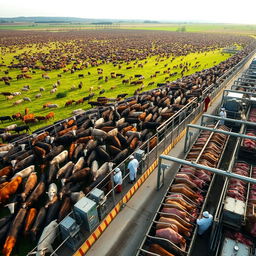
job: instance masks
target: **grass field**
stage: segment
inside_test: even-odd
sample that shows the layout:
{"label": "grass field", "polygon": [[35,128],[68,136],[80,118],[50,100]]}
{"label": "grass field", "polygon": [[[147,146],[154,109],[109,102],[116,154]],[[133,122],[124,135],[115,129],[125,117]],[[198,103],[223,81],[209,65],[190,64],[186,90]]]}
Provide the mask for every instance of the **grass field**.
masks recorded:
{"label": "grass field", "polygon": [[150,30],[173,31],[181,31],[184,27],[186,32],[207,32],[230,33],[234,33],[245,34],[256,35],[256,25],[222,24],[200,23],[157,23],[153,24],[149,23],[118,23],[111,25],[94,25],[86,23],[72,24],[68,24],[64,23],[60,24],[42,23],[44,24],[24,23],[16,23],[12,24],[1,24],[0,29],[9,30],[43,30],[54,31],[76,29],[100,29],[104,28],[109,29],[135,29]]}
{"label": "grass field", "polygon": [[[198,60],[201,65],[199,68],[192,68],[183,75],[188,75],[213,66],[227,59],[231,55],[221,53],[221,50],[211,51],[212,52],[190,54],[185,57],[177,57],[171,64],[171,58],[167,59],[165,58],[160,60],[156,67],[156,57],[150,57],[145,65],[145,61],[141,62],[145,66],[141,68],[136,67],[140,62],[135,65],[132,63],[128,64],[134,68],[127,70],[125,64],[119,69],[111,64],[105,64],[100,66],[104,71],[102,75],[109,77],[109,81],[98,80],[97,67],[90,67],[81,71],[78,71],[73,74],[69,72],[65,73],[61,70],[52,71],[47,73],[51,79],[47,80],[42,78],[42,74],[47,72],[36,70],[36,74],[31,74],[33,79],[26,79],[16,80],[17,74],[20,74],[20,70],[11,69],[8,76],[15,78],[11,82],[11,86],[4,85],[4,82],[0,82],[1,92],[9,91],[14,92],[20,91],[24,85],[30,85],[30,91],[24,92],[20,96],[16,96],[11,100],[7,100],[4,96],[0,95],[0,102],[1,106],[0,113],[1,116],[8,115],[12,115],[18,112],[24,113],[25,108],[29,108],[30,112],[38,116],[43,116],[53,110],[49,109],[43,109],[43,104],[50,102],[59,105],[59,109],[54,109],[55,115],[55,121],[65,118],[70,116],[72,111],[79,108],[87,109],[91,107],[86,102],[82,105],[74,105],[67,107],[63,107],[68,100],[78,100],[89,95],[89,88],[93,86],[94,100],[99,96],[103,96],[111,98],[115,97],[119,94],[124,93],[128,93],[130,97],[140,86],[136,85],[128,85],[122,84],[122,80],[132,77],[136,74],[140,74],[145,77],[144,82],[145,88],[142,90],[149,90],[155,88],[157,83],[164,82],[168,75],[162,72],[167,69],[166,64],[171,68],[171,72],[180,72],[181,68],[173,69],[174,66],[183,62],[191,62],[192,67]],[[29,49],[32,52],[37,50],[32,45],[27,49],[20,50],[15,53],[6,53],[3,57],[5,64],[9,64],[14,55],[20,54],[21,52]],[[25,102],[15,107],[12,103],[24,97],[29,97],[33,102]],[[55,94],[50,94],[53,84],[60,80],[61,84]],[[126,78],[110,78],[110,72],[122,73]],[[45,125],[49,125],[52,121],[36,123],[32,127],[33,130]],[[46,88],[41,98],[35,99],[35,95],[39,93],[40,86]],[[56,94],[60,92],[68,93],[66,98],[56,99]],[[78,86],[79,82],[83,82],[83,89],[70,90],[72,85]],[[3,126],[9,125],[13,123],[22,124],[20,120],[13,122],[4,122]],[[0,77],[4,76],[5,67],[0,67]],[[167,79],[170,81],[175,80],[180,77],[180,73],[173,77]],[[156,71],[161,71],[155,78],[149,78]],[[41,51],[49,51],[53,45],[48,48],[42,48]],[[103,95],[99,95],[99,91],[103,89],[106,91]],[[78,74],[84,74],[84,78],[78,78]],[[155,85],[146,86],[154,80]],[[115,85],[116,89],[110,89]],[[89,71],[92,75],[87,75]],[[62,77],[58,78],[59,73]]]}

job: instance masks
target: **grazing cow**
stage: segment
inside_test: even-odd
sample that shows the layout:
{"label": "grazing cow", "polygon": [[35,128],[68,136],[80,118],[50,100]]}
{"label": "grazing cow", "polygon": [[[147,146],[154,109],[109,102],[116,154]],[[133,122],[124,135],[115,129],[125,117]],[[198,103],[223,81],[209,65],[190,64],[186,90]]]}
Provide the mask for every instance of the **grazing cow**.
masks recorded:
{"label": "grazing cow", "polygon": [[12,120],[11,116],[0,116],[0,120],[3,124],[3,121],[10,120],[8,121],[12,121]]}
{"label": "grazing cow", "polygon": [[10,92],[1,92],[0,94],[4,96],[9,96],[13,94]]}
{"label": "grazing cow", "polygon": [[84,74],[78,74],[78,78],[84,78]]}
{"label": "grazing cow", "polygon": [[56,104],[48,104],[44,107],[53,108],[57,108],[60,107]]}
{"label": "grazing cow", "polygon": [[109,89],[112,90],[116,89],[116,86],[113,86]]}
{"label": "grazing cow", "polygon": [[102,80],[103,78],[103,76],[99,76],[98,79],[98,80]]}
{"label": "grazing cow", "polygon": [[23,99],[24,101],[28,101],[31,102],[31,99],[28,97],[24,97]]}
{"label": "grazing cow", "polygon": [[42,92],[46,90],[42,87],[40,87],[39,91]]}
{"label": "grazing cow", "polygon": [[104,93],[106,91],[104,89],[99,92],[100,95]]}
{"label": "grazing cow", "polygon": [[35,119],[39,120],[37,121],[42,121],[46,120],[46,117],[44,116],[35,116]]}
{"label": "grazing cow", "polygon": [[8,126],[5,128],[6,131],[10,131],[14,130],[17,126],[17,124],[13,124]]}
{"label": "grazing cow", "polygon": [[6,99],[9,100],[13,99],[15,97],[12,95],[8,96],[6,96]]}
{"label": "grazing cow", "polygon": [[26,88],[22,88],[21,91],[28,91],[30,89]]}
{"label": "grazing cow", "polygon": [[39,98],[43,96],[41,95],[43,94],[39,93],[35,95],[35,98]]}
{"label": "grazing cow", "polygon": [[22,126],[18,126],[13,130],[18,133],[25,130],[27,133],[30,129],[28,125],[24,125]]}
{"label": "grazing cow", "polygon": [[65,107],[72,105],[72,103],[77,102],[74,100],[70,100],[65,103]]}
{"label": "grazing cow", "polygon": [[49,113],[45,116],[47,120],[51,119],[52,117],[54,120],[54,114],[55,116],[54,112],[51,112]]}
{"label": "grazing cow", "polygon": [[85,103],[84,102],[84,99],[82,98],[83,99],[78,99],[80,100],[76,101],[76,105],[81,104]]}
{"label": "grazing cow", "polygon": [[51,89],[50,92],[52,94],[56,92],[57,90],[57,88],[53,88],[55,89]]}
{"label": "grazing cow", "polygon": [[127,96],[129,94],[126,93],[121,94],[117,95],[117,98],[123,98]]}
{"label": "grazing cow", "polygon": [[21,113],[17,113],[12,115],[12,119],[21,119],[22,117]]}
{"label": "grazing cow", "polygon": [[27,119],[24,121],[26,124],[31,123],[36,123],[37,119],[33,118],[29,119]]}
{"label": "grazing cow", "polygon": [[21,94],[21,92],[15,92],[11,94],[14,96],[22,95]]}
{"label": "grazing cow", "polygon": [[81,81],[78,85],[78,88],[81,89],[82,89],[82,87],[83,83]]}
{"label": "grazing cow", "polygon": [[53,89],[58,87],[58,85],[57,84],[53,84],[52,89],[53,87]]}
{"label": "grazing cow", "polygon": [[25,88],[30,89],[30,85],[24,85],[23,88]]}

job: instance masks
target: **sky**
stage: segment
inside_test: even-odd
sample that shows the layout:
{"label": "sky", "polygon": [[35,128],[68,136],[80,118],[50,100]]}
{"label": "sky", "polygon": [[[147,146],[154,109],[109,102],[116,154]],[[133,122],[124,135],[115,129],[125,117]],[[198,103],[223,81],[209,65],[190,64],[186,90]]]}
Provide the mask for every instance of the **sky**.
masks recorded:
{"label": "sky", "polygon": [[227,23],[248,24],[256,24],[256,0],[182,0],[94,0],[10,0],[0,0],[0,17],[36,16],[69,17],[89,18],[132,19],[170,21],[184,21],[189,22],[193,21]]}

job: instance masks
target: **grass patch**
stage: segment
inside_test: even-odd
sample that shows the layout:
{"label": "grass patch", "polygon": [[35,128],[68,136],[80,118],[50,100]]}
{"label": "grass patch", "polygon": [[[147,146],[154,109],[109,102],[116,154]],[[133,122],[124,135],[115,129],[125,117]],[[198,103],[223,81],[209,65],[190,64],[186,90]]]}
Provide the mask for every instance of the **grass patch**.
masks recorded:
{"label": "grass patch", "polygon": [[[126,70],[127,64],[123,64],[121,69],[110,64],[104,64],[100,66],[104,71],[102,75],[109,77],[108,83],[103,80],[98,80],[99,76],[97,71],[97,67],[90,67],[80,71],[76,71],[73,75],[69,72],[65,73],[61,70],[54,70],[47,73],[50,79],[43,79],[41,75],[47,72],[40,70],[35,70],[36,74],[30,74],[33,79],[25,79],[17,80],[16,76],[21,73],[19,69],[10,69],[8,76],[13,78],[9,87],[0,81],[0,92],[12,92],[22,91],[21,95],[17,96],[8,101],[4,96],[0,95],[0,115],[12,115],[19,112],[23,115],[26,108],[37,116],[44,116],[52,110],[42,107],[46,103],[58,104],[59,108],[54,110],[55,114],[55,121],[71,116],[73,110],[80,108],[89,109],[90,105],[86,102],[82,105],[72,105],[68,107],[63,106],[69,100],[78,100],[89,95],[91,86],[95,95],[94,100],[99,96],[104,96],[112,98],[124,92],[130,96],[141,86],[135,85],[122,84],[122,80],[132,77],[136,74],[140,74],[144,76],[144,90],[149,90],[155,88],[157,83],[163,83],[168,76],[162,72],[170,67],[170,73],[178,72],[178,75],[167,79],[171,81],[175,80],[181,77],[180,73],[181,69],[172,67],[181,63],[191,62],[191,68],[198,60],[201,65],[199,68],[192,68],[183,75],[189,75],[198,71],[209,68],[225,60],[231,56],[230,54],[222,54],[221,49],[202,53],[193,53],[183,57],[177,57],[171,63],[171,58],[161,58],[156,66],[157,56],[148,58],[147,63],[140,61],[135,65],[135,61],[128,64],[133,68]],[[26,48],[13,52],[9,52],[2,54],[3,60],[5,65],[9,65],[15,55],[19,54],[26,51],[38,51],[34,45],[30,45]],[[54,122],[52,121],[37,123],[30,126],[33,131],[38,128]],[[26,101],[19,105],[13,106],[14,102],[25,97],[30,97],[32,102]],[[53,43],[41,48],[40,51],[49,52],[52,47],[57,47],[57,44]],[[58,86],[56,93],[51,94],[50,92],[57,80],[60,80],[60,86]],[[111,72],[122,73],[125,77],[110,78]],[[5,122],[0,126],[3,127],[15,123],[22,125],[21,121]],[[5,67],[0,67],[0,77],[7,76],[4,72],[8,69]],[[20,90],[25,85],[30,85],[30,89],[27,93]],[[42,97],[38,98],[34,97],[39,93],[39,87],[43,87],[45,91],[41,92]],[[151,79],[150,77],[156,71],[160,72],[156,77]],[[81,81],[83,83],[82,90],[77,87]],[[99,95],[99,92],[104,89],[105,91],[104,95]],[[138,67],[139,63],[143,64],[143,68]],[[148,86],[149,82],[156,82],[152,85]],[[85,77],[78,78],[80,73]],[[61,97],[68,94],[68,97]]]}

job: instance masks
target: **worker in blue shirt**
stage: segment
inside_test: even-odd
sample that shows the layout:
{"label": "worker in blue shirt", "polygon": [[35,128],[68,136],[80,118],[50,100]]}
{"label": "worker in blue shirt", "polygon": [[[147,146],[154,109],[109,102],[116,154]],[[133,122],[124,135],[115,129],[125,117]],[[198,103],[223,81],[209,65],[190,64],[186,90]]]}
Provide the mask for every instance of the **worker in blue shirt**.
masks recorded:
{"label": "worker in blue shirt", "polygon": [[136,160],[132,154],[129,159],[130,159],[130,162],[128,163],[128,167],[127,167],[129,171],[129,175],[130,181],[129,183],[133,183],[136,179],[137,171],[139,163],[137,159]]}
{"label": "worker in blue shirt", "polygon": [[197,222],[198,228],[198,234],[201,235],[211,226],[213,221],[213,217],[208,211],[204,211],[202,215],[204,216],[202,218],[198,218],[196,222]]}

